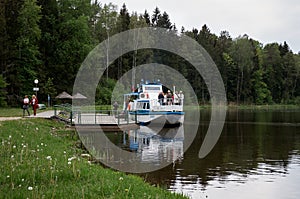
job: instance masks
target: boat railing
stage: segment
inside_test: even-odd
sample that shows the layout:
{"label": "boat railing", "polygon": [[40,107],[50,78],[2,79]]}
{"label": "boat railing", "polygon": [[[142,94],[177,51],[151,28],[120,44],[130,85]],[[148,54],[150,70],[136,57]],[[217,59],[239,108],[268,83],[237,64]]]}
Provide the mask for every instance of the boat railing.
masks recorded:
{"label": "boat railing", "polygon": [[178,105],[182,106],[184,101],[183,99],[178,99],[178,100],[171,98],[164,98],[162,99],[158,99],[154,101],[156,101],[161,105],[163,106]]}

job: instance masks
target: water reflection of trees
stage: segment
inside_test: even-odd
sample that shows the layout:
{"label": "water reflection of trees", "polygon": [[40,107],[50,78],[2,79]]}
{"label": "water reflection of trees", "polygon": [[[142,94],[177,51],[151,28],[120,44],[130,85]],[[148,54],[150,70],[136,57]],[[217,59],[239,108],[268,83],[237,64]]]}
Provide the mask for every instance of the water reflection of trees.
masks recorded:
{"label": "water reflection of trees", "polygon": [[[221,137],[214,149],[207,157],[202,160],[198,158],[198,153],[206,132],[209,122],[209,114],[206,115],[201,112],[202,121],[196,138],[190,148],[185,152],[183,161],[178,161],[173,164],[161,170],[143,175],[149,182],[156,184],[163,184],[168,187],[172,186],[178,179],[183,184],[200,184],[204,189],[212,180],[225,181],[230,180],[232,176],[238,176],[238,181],[241,183],[245,182],[250,175],[284,175],[288,173],[288,167],[291,161],[292,155],[299,155],[300,145],[300,135],[296,133],[300,126],[284,123],[281,125],[272,121],[283,121],[283,115],[279,116],[261,113],[245,113],[237,115],[239,113],[231,113],[227,118],[229,122],[225,124]],[[287,118],[295,120],[295,117],[290,116]],[[189,131],[185,129],[186,135]],[[239,121],[235,120],[239,116]]]}

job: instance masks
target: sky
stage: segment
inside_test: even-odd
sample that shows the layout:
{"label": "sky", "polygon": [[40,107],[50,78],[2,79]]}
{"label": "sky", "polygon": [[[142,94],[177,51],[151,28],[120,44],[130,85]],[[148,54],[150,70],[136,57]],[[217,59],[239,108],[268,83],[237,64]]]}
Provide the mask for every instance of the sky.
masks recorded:
{"label": "sky", "polygon": [[285,40],[294,53],[300,52],[300,0],[183,0],[125,0],[99,0],[103,4],[111,2],[118,7],[118,12],[124,3],[125,3],[129,13],[136,12],[141,15],[146,9],[151,16],[155,8],[158,7],[162,14],[165,10],[170,18],[171,22],[175,24],[179,31],[183,25],[186,31],[195,28],[200,29],[205,23],[213,34],[220,35],[221,31],[227,30],[231,37],[235,38],[246,33],[249,37],[259,41],[264,45],[272,42],[283,43]]}

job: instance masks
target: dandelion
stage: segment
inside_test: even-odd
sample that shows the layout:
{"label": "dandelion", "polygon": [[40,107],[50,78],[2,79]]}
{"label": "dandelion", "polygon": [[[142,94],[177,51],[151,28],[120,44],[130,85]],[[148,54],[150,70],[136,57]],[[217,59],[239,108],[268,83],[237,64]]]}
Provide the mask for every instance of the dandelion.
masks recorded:
{"label": "dandelion", "polygon": [[72,162],[68,161],[68,165],[71,165],[71,163]]}
{"label": "dandelion", "polygon": [[11,159],[15,158],[14,157],[14,155],[11,155]]}
{"label": "dandelion", "polygon": [[23,185],[19,184],[19,188],[20,187]]}
{"label": "dandelion", "polygon": [[68,160],[69,162],[77,158],[73,156],[74,157],[68,158]]}
{"label": "dandelion", "polygon": [[123,177],[120,177],[119,180],[122,181],[123,179]]}
{"label": "dandelion", "polygon": [[8,139],[11,139],[12,137],[13,136],[9,135]]}
{"label": "dandelion", "polygon": [[42,146],[45,144],[43,143],[39,144]]}
{"label": "dandelion", "polygon": [[130,189],[125,189],[125,192],[128,192],[129,190]]}
{"label": "dandelion", "polygon": [[33,189],[33,187],[29,186],[28,189],[30,191],[34,190]]}
{"label": "dandelion", "polygon": [[16,145],[13,145],[14,150],[16,147]]}
{"label": "dandelion", "polygon": [[24,178],[22,178],[21,181],[24,182]]}
{"label": "dandelion", "polygon": [[39,127],[34,128],[36,129],[36,131],[40,130],[37,128]]}
{"label": "dandelion", "polygon": [[62,152],[65,154],[66,154],[66,151]]}
{"label": "dandelion", "polygon": [[47,156],[46,159],[48,160],[52,160],[52,157],[51,156]]}
{"label": "dandelion", "polygon": [[7,178],[10,178],[9,174],[8,176],[7,174]]}

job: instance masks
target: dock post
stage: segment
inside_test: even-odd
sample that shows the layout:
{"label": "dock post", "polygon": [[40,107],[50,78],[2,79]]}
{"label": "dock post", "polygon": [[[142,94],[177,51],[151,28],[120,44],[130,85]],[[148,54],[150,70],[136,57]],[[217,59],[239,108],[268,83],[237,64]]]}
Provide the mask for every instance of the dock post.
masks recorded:
{"label": "dock post", "polygon": [[118,109],[117,111],[118,123],[118,127],[120,124],[120,115]]}
{"label": "dock post", "polygon": [[70,121],[72,127],[73,120],[72,122],[73,118],[73,111],[71,109],[70,114]]}
{"label": "dock post", "polygon": [[56,106],[54,106],[54,115],[56,118],[57,115]]}

